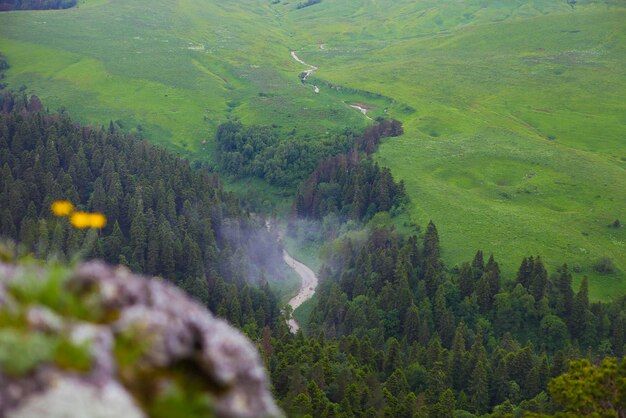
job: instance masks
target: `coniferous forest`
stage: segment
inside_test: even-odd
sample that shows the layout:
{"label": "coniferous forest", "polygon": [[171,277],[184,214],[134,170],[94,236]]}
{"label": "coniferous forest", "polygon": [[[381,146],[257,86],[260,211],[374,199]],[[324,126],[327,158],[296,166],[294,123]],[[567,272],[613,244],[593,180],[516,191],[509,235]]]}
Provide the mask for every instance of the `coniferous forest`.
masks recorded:
{"label": "coniferous forest", "polygon": [[0,11],[21,10],[37,10],[60,9],[65,9],[73,7],[77,4],[76,0],[3,0],[0,3]]}
{"label": "coniferous forest", "polygon": [[[274,394],[289,417],[415,417],[490,416],[499,417],[549,414],[623,416],[625,363],[610,359],[623,356],[626,342],[626,297],[603,303],[589,301],[587,278],[575,290],[567,264],[550,272],[538,255],[522,259],[516,277],[503,277],[495,256],[478,250],[474,258],[453,269],[444,265],[437,228],[431,221],[420,235],[401,234],[393,225],[392,216],[406,200],[403,183],[395,181],[388,169],[368,159],[381,137],[397,134],[402,128],[391,122],[381,123],[361,135],[344,135],[345,144],[316,154],[317,168],[308,161],[285,178],[294,181],[310,170],[294,198],[292,217],[320,220],[328,216],[360,224],[358,232],[340,236],[328,245],[320,275],[319,293],[305,332],[290,333],[277,298],[269,288],[267,278],[281,275],[281,250],[276,233],[266,230],[263,220],[243,210],[236,197],[225,191],[218,176],[200,166],[194,168],[173,154],[109,127],[80,126],[66,115],[46,112],[38,98],[4,92],[0,98],[0,233],[37,257],[67,258],[79,252],[174,282],[210,309],[244,331],[257,344],[271,377]],[[256,176],[242,169],[279,142],[268,129],[231,122],[219,130],[225,172]],[[105,213],[109,222],[97,235],[70,227],[65,220],[49,215],[50,203],[61,195],[84,209]],[[586,390],[591,398],[572,399],[571,390]],[[614,390],[601,391],[605,381],[613,382]],[[246,155],[246,164],[231,166]]]}
{"label": "coniferous forest", "polygon": [[[3,92],[0,96],[0,184],[0,235],[11,238],[39,257],[52,256],[64,258],[87,251],[85,256],[127,266],[134,271],[160,276],[175,283],[211,308],[241,325],[251,322],[260,328],[276,321],[278,309],[264,277],[280,275],[281,247],[261,244],[276,239],[265,230],[261,221],[242,211],[235,197],[224,190],[217,176],[193,169],[187,163],[169,152],[124,135],[112,128],[81,127],[65,115],[45,113],[39,99]],[[65,219],[54,218],[50,212],[50,204],[60,197],[72,201],[83,209],[107,214],[108,224],[94,238],[82,229],[72,228]],[[243,309],[238,301],[239,296],[244,300]]]}

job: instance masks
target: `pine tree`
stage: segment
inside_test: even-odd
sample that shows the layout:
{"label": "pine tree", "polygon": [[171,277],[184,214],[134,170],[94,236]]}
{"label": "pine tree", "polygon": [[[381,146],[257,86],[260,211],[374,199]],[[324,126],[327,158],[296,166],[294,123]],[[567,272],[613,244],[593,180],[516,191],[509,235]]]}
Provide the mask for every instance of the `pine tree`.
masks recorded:
{"label": "pine tree", "polygon": [[429,221],[424,238],[423,249],[423,264],[422,270],[426,275],[427,269],[429,266],[433,273],[439,273],[441,268],[439,236],[436,227],[432,221]]}
{"label": "pine tree", "polygon": [[509,374],[518,384],[523,385],[528,374],[534,365],[534,358],[532,346],[529,344],[513,355],[509,363]]}
{"label": "pine tree", "polygon": [[320,389],[314,381],[310,381],[307,385],[306,389],[309,396],[311,400],[311,409],[314,416],[322,416],[325,412],[326,408],[329,403],[329,401],[324,393]]}
{"label": "pine tree", "polygon": [[88,206],[92,212],[104,212],[106,209],[106,195],[103,184],[102,180],[99,176],[93,183],[93,191],[90,196]]}
{"label": "pine tree", "polygon": [[27,212],[21,221],[19,237],[20,242],[28,248],[34,248],[37,242],[38,227],[37,218],[37,212],[34,203],[31,201],[28,206]]}
{"label": "pine tree", "polygon": [[119,224],[117,220],[115,222],[110,236],[106,237],[104,240],[104,248],[103,250],[105,259],[111,263],[115,263],[119,260],[119,256],[122,252],[122,247],[126,241]]}
{"label": "pine tree", "polygon": [[511,380],[508,371],[507,356],[505,356],[499,360],[495,369],[492,375],[492,382],[493,386],[491,388],[493,392],[493,399],[495,404],[502,403],[510,397],[510,393],[509,386]]}
{"label": "pine tree", "polygon": [[491,254],[485,267],[485,271],[487,274],[491,292],[492,297],[492,301],[495,296],[500,292],[500,285],[501,275],[500,268],[498,264],[495,260],[493,254]]}
{"label": "pine tree", "polygon": [[524,257],[521,264],[517,274],[516,281],[521,284],[524,288],[528,289],[530,285],[533,269],[534,271],[534,260],[532,256],[528,258]]}
{"label": "pine tree", "polygon": [[582,337],[589,320],[589,310],[588,287],[588,280],[586,276],[582,280],[579,291],[576,295],[572,309],[572,314],[569,323],[570,332],[573,338],[578,339]]}
{"label": "pine tree", "polygon": [[529,287],[529,291],[533,296],[537,302],[543,299],[546,293],[548,281],[548,275],[546,270],[540,257],[538,256],[535,260],[533,264],[533,268],[531,273]]}
{"label": "pine tree", "polygon": [[410,304],[412,305],[406,311],[403,329],[404,331],[403,333],[406,337],[408,343],[411,344],[418,341],[419,335],[419,329],[420,325],[418,309],[414,304]]}
{"label": "pine tree", "polygon": [[453,382],[453,386],[457,391],[465,387],[467,380],[467,374],[466,366],[467,360],[466,341],[467,327],[463,321],[456,328],[452,349],[450,353],[451,358],[449,363],[450,367],[449,374]]}
{"label": "pine tree", "polygon": [[397,308],[399,312],[405,312],[413,303],[412,291],[409,285],[408,274],[403,274],[397,279],[397,283],[393,285],[396,290],[396,296],[397,300],[395,306],[396,310]]}
{"label": "pine tree", "polygon": [[404,403],[403,408],[404,416],[408,417],[412,417],[416,416],[418,405],[417,397],[414,392],[409,392],[404,399]]}
{"label": "pine tree", "polygon": [[564,318],[568,318],[572,313],[574,298],[574,293],[572,289],[572,276],[568,268],[567,264],[564,264],[561,269],[557,282],[557,291],[558,291],[556,303],[556,310],[559,315]]}
{"label": "pine tree", "polygon": [[477,274],[476,274],[475,278],[477,278],[481,276],[485,268],[484,262],[483,253],[480,249],[476,253],[472,262],[472,267]]}
{"label": "pine tree", "polygon": [[617,317],[613,326],[612,338],[611,340],[615,356],[619,357],[623,357],[625,353],[624,353],[626,334],[626,315],[623,311],[617,315]]}
{"label": "pine tree", "polygon": [[435,297],[434,312],[437,330],[444,346],[449,347],[451,346],[454,335],[454,316],[451,310],[447,306],[443,287],[440,287],[437,292]]}
{"label": "pine tree", "polygon": [[409,388],[406,377],[402,369],[396,369],[387,379],[383,387],[391,392],[395,397],[399,399],[403,399],[408,392]]}
{"label": "pine tree", "polygon": [[344,393],[344,396],[341,402],[341,406],[344,413],[354,416],[360,416],[363,412],[361,401],[361,396],[358,385],[353,383],[349,385]]}
{"label": "pine tree", "polygon": [[474,279],[472,269],[469,263],[465,262],[461,267],[459,275],[459,286],[461,298],[464,298],[470,296],[474,290]]}
{"label": "pine tree", "polygon": [[386,418],[392,418],[402,416],[402,405],[396,397],[387,389],[383,387],[383,396],[385,404],[383,411],[383,416]]}
{"label": "pine tree", "polygon": [[475,291],[477,299],[478,304],[481,308],[481,312],[487,312],[491,309],[492,303],[492,299],[490,282],[486,272],[480,279],[477,284]]}
{"label": "pine tree", "polygon": [[158,231],[160,246],[159,262],[160,266],[160,274],[167,279],[174,280],[176,271],[175,258],[175,248],[173,232],[171,231],[170,224],[164,219],[162,218]]}
{"label": "pine tree", "polygon": [[472,410],[479,414],[485,413],[489,405],[489,387],[488,382],[487,367],[484,359],[481,358],[476,364],[471,374],[468,388],[468,392],[470,396],[470,403]]}
{"label": "pine tree", "polygon": [[387,349],[385,353],[384,363],[383,368],[385,376],[389,376],[397,369],[401,368],[402,366],[401,350],[400,345],[397,339],[391,336],[387,341]]}
{"label": "pine tree", "polygon": [[1,214],[0,221],[0,234],[10,237],[17,237],[17,232],[11,211],[9,209],[5,209]]}
{"label": "pine tree", "polygon": [[442,282],[442,275],[440,269],[435,265],[431,263],[426,263],[424,270],[424,279],[426,290],[427,295],[433,299],[437,290]]}
{"label": "pine tree", "polygon": [[446,389],[440,394],[438,401],[431,409],[429,416],[435,418],[453,418],[455,409],[456,403],[453,391],[450,389]]}
{"label": "pine tree", "polygon": [[538,365],[535,365],[530,371],[527,375],[525,380],[522,386],[523,390],[522,391],[523,397],[527,399],[531,399],[538,394],[541,390],[541,379],[539,367]]}
{"label": "pine tree", "polygon": [[448,380],[443,363],[438,361],[434,363],[432,368],[429,368],[427,382],[428,381],[425,395],[427,403],[432,405],[437,403],[442,393],[449,388]]}
{"label": "pine tree", "polygon": [[160,248],[160,244],[159,235],[154,215],[151,208],[147,210],[145,222],[147,233],[146,255],[144,271],[149,274],[156,275],[159,273],[160,262],[159,258]]}
{"label": "pine tree", "polygon": [[130,235],[132,254],[133,263],[136,264],[138,269],[140,270],[144,269],[145,261],[146,241],[147,237],[143,207],[143,203],[140,199],[138,202],[131,222]]}
{"label": "pine tree", "polygon": [[204,278],[204,274],[203,267],[200,250],[196,242],[192,238],[190,234],[186,234],[185,238],[183,242],[183,252],[186,258],[186,274],[191,277]]}

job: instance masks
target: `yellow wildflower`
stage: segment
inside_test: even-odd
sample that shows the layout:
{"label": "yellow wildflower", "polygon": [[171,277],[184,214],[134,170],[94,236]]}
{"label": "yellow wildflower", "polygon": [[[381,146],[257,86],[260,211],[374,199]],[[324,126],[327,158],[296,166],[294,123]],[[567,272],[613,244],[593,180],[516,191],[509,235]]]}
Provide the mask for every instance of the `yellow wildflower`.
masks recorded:
{"label": "yellow wildflower", "polygon": [[71,225],[79,229],[83,229],[91,227],[91,214],[86,212],[73,212],[70,217],[70,221]]}
{"label": "yellow wildflower", "polygon": [[72,214],[74,210],[74,206],[71,202],[63,200],[57,200],[52,203],[51,208],[52,211],[55,216],[60,217],[68,216]]}
{"label": "yellow wildflower", "polygon": [[91,228],[100,229],[104,227],[106,225],[107,221],[106,216],[100,213],[92,213],[90,217],[90,226]]}
{"label": "yellow wildflower", "polygon": [[76,228],[83,229],[88,228],[101,229],[107,224],[107,217],[101,213],[94,213],[75,211],[75,207],[71,202],[63,200],[53,201],[51,209],[55,216],[61,217],[64,216],[69,216],[71,225]]}

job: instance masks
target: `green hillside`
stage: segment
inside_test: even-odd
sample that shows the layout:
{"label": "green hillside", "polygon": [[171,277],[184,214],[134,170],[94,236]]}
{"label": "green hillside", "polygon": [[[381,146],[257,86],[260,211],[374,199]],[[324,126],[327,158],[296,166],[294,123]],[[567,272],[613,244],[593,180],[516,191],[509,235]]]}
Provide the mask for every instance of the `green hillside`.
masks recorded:
{"label": "green hillside", "polygon": [[44,99],[52,108],[63,107],[83,120],[96,123],[116,121],[126,130],[141,129],[148,138],[200,158],[210,155],[214,128],[232,114],[246,123],[276,124],[290,131],[295,125],[302,134],[316,135],[330,129],[341,129],[347,125],[365,125],[362,116],[344,104],[328,98],[326,94],[317,95],[299,82],[298,75],[305,67],[290,58],[288,37],[279,20],[266,2],[204,2],[192,0],[176,2],[139,0],[131,2],[113,0],[109,1],[86,1],[76,8],[63,11],[9,12],[0,15],[0,47],[13,67],[8,73],[11,87],[25,85]]}
{"label": "green hillside", "polygon": [[[453,3],[405,1],[384,9],[384,2],[329,2],[326,8],[311,8],[297,21],[325,45],[323,50],[311,44],[305,59],[320,65],[318,76],[338,84],[385,94],[410,105],[417,110],[412,116],[393,115],[405,121],[405,135],[383,146],[377,157],[405,182],[414,202],[413,214],[417,220],[433,219],[440,227],[443,242],[451,244],[445,258],[453,264],[467,258],[476,245],[495,254],[506,254],[505,270],[511,272],[520,256],[540,251],[553,265],[560,260],[579,265],[584,273],[595,276],[594,295],[605,297],[624,287],[624,277],[594,275],[592,265],[601,254],[611,257],[622,269],[626,268],[625,230],[606,228],[616,218],[623,218],[626,205],[626,123],[625,115],[626,75],[626,9],[602,5],[578,5],[573,9],[564,2],[498,2],[499,7],[478,2]],[[336,31],[321,24],[337,15],[344,16]]]}
{"label": "green hillside", "polygon": [[[327,131],[364,127],[369,121],[349,105],[368,107],[370,117],[388,115],[403,121],[406,134],[385,142],[375,157],[405,183],[412,202],[411,217],[424,226],[430,218],[438,225],[448,266],[469,259],[478,248],[495,253],[509,277],[524,255],[541,254],[551,269],[564,261],[577,268],[576,281],[589,274],[592,297],[603,298],[626,291],[626,228],[606,227],[617,218],[626,223],[626,9],[621,1],[578,1],[573,7],[564,0],[503,1],[401,0],[329,0],[297,10],[295,3],[248,0],[229,2],[183,0],[176,2],[157,1],[87,0],[77,8],[61,11],[0,13],[0,48],[12,66],[6,77],[10,87],[28,86],[52,108],[63,107],[82,120],[102,124],[114,119],[124,130],[142,130],[148,138],[196,158],[211,160],[214,128],[232,115],[247,123],[274,124],[286,133],[294,129],[303,140],[312,140]],[[305,61],[320,68],[302,85],[297,74],[306,68],[289,56],[292,49]],[[603,255],[611,258],[620,272],[598,275],[592,266]]]}

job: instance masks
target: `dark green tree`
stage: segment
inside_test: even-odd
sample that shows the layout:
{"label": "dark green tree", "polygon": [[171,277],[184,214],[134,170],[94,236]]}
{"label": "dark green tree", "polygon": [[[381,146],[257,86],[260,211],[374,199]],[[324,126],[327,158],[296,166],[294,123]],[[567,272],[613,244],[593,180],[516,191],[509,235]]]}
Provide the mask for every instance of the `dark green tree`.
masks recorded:
{"label": "dark green tree", "polygon": [[570,332],[573,338],[580,339],[584,334],[586,329],[589,325],[590,315],[589,308],[588,285],[588,278],[585,276],[582,281],[578,292],[575,298],[572,309],[572,314],[570,318],[569,325]]}

